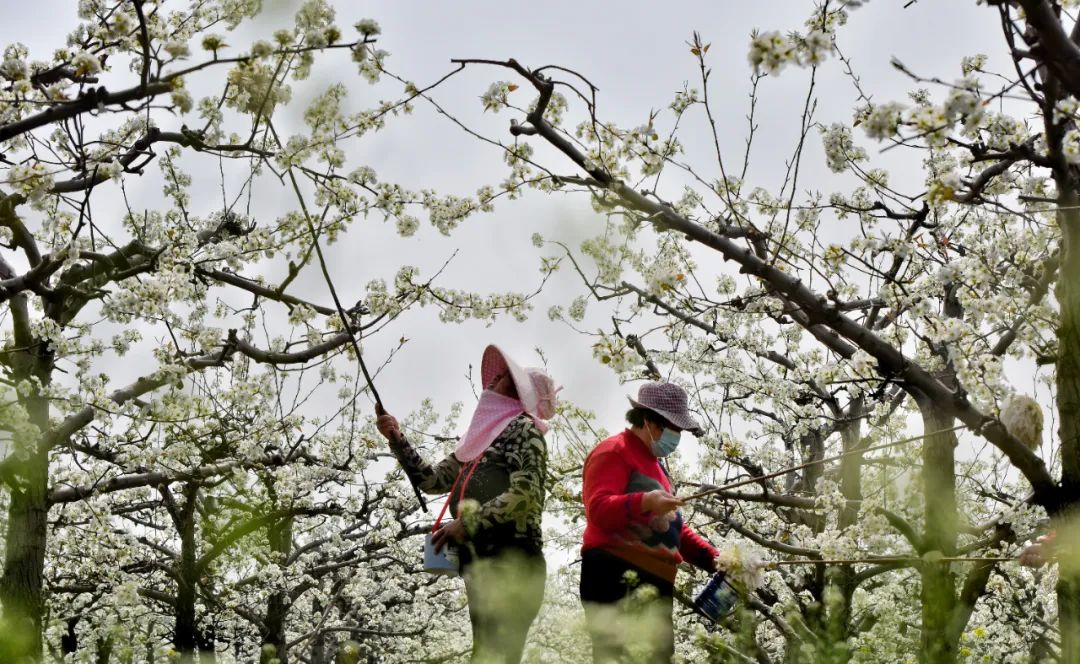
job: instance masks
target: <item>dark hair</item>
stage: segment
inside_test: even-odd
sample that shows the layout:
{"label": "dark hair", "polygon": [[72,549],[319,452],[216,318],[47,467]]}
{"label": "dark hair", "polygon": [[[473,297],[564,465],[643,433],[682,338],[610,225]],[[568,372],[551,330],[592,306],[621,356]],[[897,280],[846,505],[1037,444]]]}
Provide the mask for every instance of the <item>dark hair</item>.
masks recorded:
{"label": "dark hair", "polygon": [[646,422],[651,422],[662,428],[678,429],[667,420],[657,413],[647,408],[635,407],[627,411],[626,415],[626,419],[633,427],[643,427]]}

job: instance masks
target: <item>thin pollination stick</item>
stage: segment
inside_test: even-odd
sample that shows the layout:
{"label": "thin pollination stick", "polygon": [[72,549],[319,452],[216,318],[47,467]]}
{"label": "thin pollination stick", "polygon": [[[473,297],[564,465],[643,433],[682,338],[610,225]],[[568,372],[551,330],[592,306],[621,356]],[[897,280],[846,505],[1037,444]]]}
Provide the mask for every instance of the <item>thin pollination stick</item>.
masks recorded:
{"label": "thin pollination stick", "polygon": [[754,477],[707,489],[681,499],[683,503],[699,499],[714,494],[752,484],[756,484],[766,480],[792,473],[813,466],[838,460],[857,454],[863,454],[900,445],[927,438],[932,436],[957,430],[965,427],[965,425],[958,425],[953,427],[944,429],[930,433],[901,440],[851,451],[790,467],[765,475]]}
{"label": "thin pollination stick", "polygon": [[[863,454],[908,443],[964,428],[965,424],[896,441],[847,452],[783,469],[776,472],[731,483],[701,491],[682,499],[684,503],[714,494],[781,476],[816,465],[838,460],[857,454]],[[953,557],[945,556],[929,559],[910,556],[882,556],[862,559],[811,559],[772,561],[765,564],[766,569],[782,566],[809,565],[877,564],[912,562],[946,562],[967,563],[990,562],[1014,562],[1016,558],[998,557]]]}
{"label": "thin pollination stick", "polygon": [[[288,174],[302,209],[322,273],[330,293],[344,329],[348,335],[364,377],[368,388],[375,400],[376,412],[379,416],[386,412],[372,378],[367,367],[357,340],[350,324],[348,315],[341,303],[331,277],[318,239],[318,235],[313,224],[305,202],[291,168]],[[422,509],[427,511],[427,505],[419,487],[409,479],[415,495]],[[394,442],[400,442],[400,431],[398,433]]]}
{"label": "thin pollination stick", "polygon": [[908,562],[924,562],[933,563],[937,562],[962,563],[995,562],[1016,562],[1016,558],[1006,557],[953,557],[945,556],[930,559],[914,556],[883,556],[858,559],[816,559],[771,561],[764,564],[766,568],[782,566],[807,565],[832,565],[855,564],[882,564]]}

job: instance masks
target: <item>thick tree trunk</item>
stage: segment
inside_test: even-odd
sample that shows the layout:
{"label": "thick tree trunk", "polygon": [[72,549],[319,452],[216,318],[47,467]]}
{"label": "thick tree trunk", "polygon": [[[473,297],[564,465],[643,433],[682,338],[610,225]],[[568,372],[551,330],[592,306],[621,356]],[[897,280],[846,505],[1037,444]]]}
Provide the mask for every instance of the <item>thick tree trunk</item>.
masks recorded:
{"label": "thick tree trunk", "polygon": [[[44,438],[49,429],[49,405],[47,400],[35,394],[20,398],[20,403],[26,410],[30,421],[40,433],[38,440],[13,442],[29,450],[29,456],[16,470],[17,486],[10,489],[3,575],[0,579],[0,602],[3,606],[4,627],[10,651],[35,659],[41,658],[44,608],[43,585],[44,564],[48,530],[48,513],[49,441]],[[25,295],[17,295],[9,301],[14,337],[14,347],[9,358],[16,381],[32,379],[43,385],[49,384],[53,365],[53,356],[44,343],[32,336],[28,304]]]}
{"label": "thick tree trunk", "polygon": [[[848,640],[852,636],[851,613],[852,598],[856,587],[854,569],[848,565],[829,569],[826,579],[825,603],[827,610],[826,641],[829,645],[826,657],[821,661],[839,664],[849,661]],[[846,501],[838,518],[838,526],[841,532],[855,525],[858,521],[859,507],[863,498],[861,487],[862,455],[852,455],[841,460],[840,479],[840,489]],[[853,422],[840,430],[843,443],[843,450],[846,454],[857,448],[861,441],[861,430],[859,417],[864,411],[862,401],[852,404],[848,414]]]}
{"label": "thick tree trunk", "polygon": [[[956,438],[953,431],[930,436],[923,441],[924,529],[923,542],[926,552],[938,552],[943,556],[951,556],[955,551],[957,532],[957,504],[955,488],[954,453]],[[921,567],[922,634],[921,638],[920,661],[924,664],[952,664],[957,661],[957,643],[951,638],[950,625],[956,601],[956,580],[947,563],[925,562]],[[921,403],[924,431],[936,432],[953,426],[954,420],[932,404]]]}
{"label": "thick tree trunk", "polygon": [[[287,641],[285,627],[286,618],[290,607],[290,602],[286,593],[279,590],[271,595],[268,602],[265,620],[266,632],[263,636],[263,645],[273,646],[276,658],[280,664],[288,664]],[[282,560],[290,554],[292,543],[292,534],[293,518],[285,518],[269,527],[268,537],[271,551],[279,555]]]}
{"label": "thick tree trunk", "polygon": [[1080,560],[1076,560],[1077,533],[1080,528],[1080,448],[1080,215],[1075,208],[1080,200],[1074,189],[1064,189],[1059,179],[1059,187],[1062,192],[1058,219],[1062,234],[1061,264],[1056,290],[1060,313],[1056,382],[1059,426],[1058,435],[1061,448],[1062,472],[1060,501],[1062,510],[1055,515],[1054,522],[1058,534],[1059,574],[1057,593],[1062,653],[1061,662],[1080,663]]}
{"label": "thick tree trunk", "polygon": [[268,650],[265,646],[273,646],[274,659],[281,664],[288,664],[287,642],[285,636],[285,620],[288,609],[287,599],[282,592],[276,592],[268,599],[266,618],[266,624],[267,632],[263,639],[264,650]]}
{"label": "thick tree trunk", "polygon": [[1055,122],[1054,110],[1059,99],[1066,96],[1052,70],[1042,70],[1044,102],[1042,111],[1046,140],[1052,160],[1053,178],[1058,191],[1058,207],[1056,218],[1061,235],[1060,262],[1055,292],[1059,310],[1058,345],[1055,370],[1061,465],[1061,484],[1055,504],[1048,506],[1053,526],[1058,531],[1057,546],[1059,573],[1057,596],[1061,652],[1060,662],[1080,664],[1080,566],[1075,547],[1080,541],[1077,537],[1080,514],[1080,210],[1080,187],[1075,168],[1069,165],[1061,153],[1066,130],[1073,123]]}
{"label": "thick tree trunk", "polygon": [[175,612],[174,645],[182,661],[193,661],[198,639],[196,607],[196,594],[198,582],[195,504],[198,492],[198,486],[192,483],[185,486],[185,502],[177,513],[176,526],[181,539],[181,546]]}
{"label": "thick tree trunk", "polygon": [[65,655],[77,653],[78,645],[77,626],[79,621],[78,617],[67,618],[66,625],[67,629],[65,635],[61,637],[61,652]]}
{"label": "thick tree trunk", "polygon": [[1059,617],[1059,627],[1061,635],[1061,656],[1060,661],[1064,664],[1075,664],[1080,663],[1080,576],[1074,568],[1070,573],[1060,573],[1056,589]]}
{"label": "thick tree trunk", "polygon": [[[16,650],[35,658],[41,656],[44,608],[43,577],[48,528],[48,503],[47,499],[49,467],[47,442],[40,438],[35,441],[21,443],[31,445],[31,454],[16,470],[20,486],[10,491],[3,575],[0,579],[0,601],[3,605],[6,627],[15,638],[12,643]],[[18,358],[16,375],[22,378],[33,377],[45,384],[51,362],[47,355],[35,355],[29,350]],[[49,402],[35,395],[22,399],[31,421],[43,435],[49,428]],[[20,318],[14,300],[12,304],[16,319]],[[20,342],[20,334],[16,333],[16,343]],[[30,343],[28,337],[23,343]]]}
{"label": "thick tree trunk", "polygon": [[97,641],[96,648],[95,664],[110,664],[112,657],[112,653],[114,645],[113,639],[110,637],[100,637]]}
{"label": "thick tree trunk", "polygon": [[[321,632],[313,637],[310,654],[310,658],[311,664],[330,664],[329,656],[327,651],[325,633]],[[322,616],[323,607],[322,603],[317,598],[313,598],[312,603],[312,611],[313,615]]]}
{"label": "thick tree trunk", "polygon": [[26,461],[18,476],[26,485],[21,491],[11,491],[6,534],[4,572],[0,582],[0,600],[3,604],[5,622],[10,644],[19,652],[38,658],[42,650],[42,620],[44,609],[44,600],[42,592],[44,562],[47,533],[47,486],[48,464],[47,457],[36,455]]}

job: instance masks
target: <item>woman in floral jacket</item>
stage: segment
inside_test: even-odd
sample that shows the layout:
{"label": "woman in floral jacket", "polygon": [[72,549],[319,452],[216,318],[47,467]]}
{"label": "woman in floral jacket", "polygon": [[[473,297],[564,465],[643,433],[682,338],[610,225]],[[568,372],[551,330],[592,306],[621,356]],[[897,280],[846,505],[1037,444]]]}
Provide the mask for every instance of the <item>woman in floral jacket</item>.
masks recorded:
{"label": "woman in floral jacket", "polygon": [[493,344],[486,347],[480,368],[484,389],[468,430],[452,454],[431,467],[404,438],[394,417],[381,412],[376,424],[414,485],[428,494],[449,493],[449,511],[459,517],[440,526],[431,539],[436,549],[456,545],[466,589],[473,632],[473,661],[519,663],[530,625],[538,612],[543,598],[546,575],[541,526],[545,497],[544,481],[548,454],[543,434],[556,406],[555,387],[550,377],[540,369],[522,369]]}

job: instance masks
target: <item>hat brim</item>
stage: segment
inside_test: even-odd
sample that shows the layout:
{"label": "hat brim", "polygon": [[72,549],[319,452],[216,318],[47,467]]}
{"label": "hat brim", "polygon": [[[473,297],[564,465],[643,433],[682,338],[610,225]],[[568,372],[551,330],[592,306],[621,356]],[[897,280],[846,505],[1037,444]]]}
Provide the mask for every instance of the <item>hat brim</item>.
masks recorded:
{"label": "hat brim", "polygon": [[657,408],[639,403],[631,397],[627,396],[628,400],[633,407],[651,411],[658,414],[670,423],[682,430],[688,431],[697,437],[703,430],[700,424],[687,413],[676,413]]}

